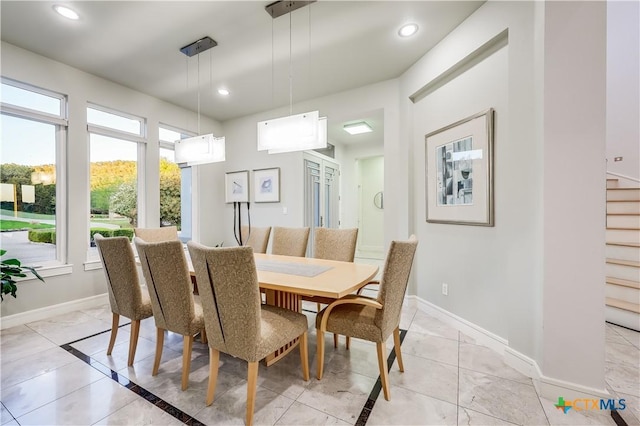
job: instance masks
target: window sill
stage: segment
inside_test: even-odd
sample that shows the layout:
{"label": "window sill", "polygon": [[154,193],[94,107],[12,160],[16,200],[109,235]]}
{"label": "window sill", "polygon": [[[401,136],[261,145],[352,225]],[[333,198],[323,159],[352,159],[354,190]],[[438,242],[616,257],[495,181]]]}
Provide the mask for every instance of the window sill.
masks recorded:
{"label": "window sill", "polygon": [[[57,264],[48,266],[36,267],[35,269],[42,278],[55,277],[53,276],[67,275],[73,272],[73,264]],[[27,272],[28,276],[19,280],[24,281],[34,280],[38,279],[33,275]]]}
{"label": "window sill", "polygon": [[84,262],[84,271],[88,271],[102,269],[102,265],[101,261],[99,259],[95,260],[91,260]]}

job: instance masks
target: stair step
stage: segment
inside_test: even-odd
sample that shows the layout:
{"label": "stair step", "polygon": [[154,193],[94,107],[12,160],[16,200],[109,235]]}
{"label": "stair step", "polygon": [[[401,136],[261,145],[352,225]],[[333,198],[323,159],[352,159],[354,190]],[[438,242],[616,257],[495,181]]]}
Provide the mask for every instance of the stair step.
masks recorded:
{"label": "stair step", "polygon": [[614,188],[607,188],[607,192],[606,197],[607,200],[623,200],[636,201],[640,200],[640,188],[635,188],[618,187]]}
{"label": "stair step", "polygon": [[605,288],[605,297],[637,305],[640,304],[640,292],[638,289],[629,287],[613,285],[608,284]]}
{"label": "stair step", "polygon": [[607,258],[606,263],[610,264],[614,264],[633,267],[640,268],[640,261],[626,260],[617,259]]}
{"label": "stair step", "polygon": [[622,229],[616,229],[606,228],[606,242],[614,241],[624,243],[640,243],[640,232],[636,230]]}
{"label": "stair step", "polygon": [[607,214],[613,214],[617,213],[624,214],[640,214],[640,202],[636,201],[608,201],[606,208]]}
{"label": "stair step", "polygon": [[611,246],[615,246],[632,247],[640,248],[640,243],[626,242],[607,242],[606,244]]}
{"label": "stair step", "polygon": [[607,213],[607,227],[610,228],[638,229],[640,229],[640,214],[616,213]]}
{"label": "stair step", "polygon": [[616,263],[609,263],[607,262],[605,266],[605,276],[618,278],[621,279],[633,281],[640,281],[640,270],[637,266],[633,266],[623,265]]}
{"label": "stair step", "polygon": [[606,283],[608,284],[627,287],[638,289],[640,290],[640,282],[638,281],[628,280],[612,277],[606,277]]}
{"label": "stair step", "polygon": [[631,243],[607,243],[605,249],[605,256],[608,258],[635,261],[640,261],[640,245],[634,245]]}
{"label": "stair step", "polygon": [[606,297],[606,305],[617,308],[636,313],[640,314],[640,303],[632,303],[609,297]]}
{"label": "stair step", "polygon": [[606,321],[615,324],[631,329],[638,331],[640,331],[640,315],[631,311],[623,309],[618,308],[613,306],[605,306],[605,315]]}

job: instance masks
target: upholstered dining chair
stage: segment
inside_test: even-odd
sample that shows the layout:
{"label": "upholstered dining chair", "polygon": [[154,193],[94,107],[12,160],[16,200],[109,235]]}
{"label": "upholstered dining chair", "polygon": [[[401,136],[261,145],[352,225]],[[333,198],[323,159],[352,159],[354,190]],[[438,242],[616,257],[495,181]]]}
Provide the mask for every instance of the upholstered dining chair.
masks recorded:
{"label": "upholstered dining chair", "polygon": [[309,380],[308,352],[307,347],[307,321],[304,315],[287,309],[261,304],[256,268],[252,247],[210,248],[194,242],[188,242],[188,246],[199,287],[208,339],[210,358],[210,368],[206,404],[209,405],[213,402],[217,378],[220,352],[248,361],[248,375],[246,413],[246,424],[251,426],[254,410],[258,369],[258,362],[269,354],[298,337],[303,377],[305,381]]}
{"label": "upholstered dining chair", "polygon": [[[356,246],[357,242],[358,228],[353,228],[341,229],[319,227],[314,230],[313,258],[350,262],[354,261]],[[337,347],[338,339],[338,335],[334,333],[334,347]],[[317,302],[317,312],[320,312],[321,302]]]}
{"label": "upholstered dining chair", "polygon": [[178,240],[177,226],[166,226],[168,227],[152,228],[135,228],[134,230],[135,236],[140,238],[146,242],[157,242],[173,240]]}
{"label": "upholstered dining chair", "polygon": [[153,314],[148,291],[140,286],[133,250],[128,237],[112,237],[106,238],[99,234],[95,234],[94,238],[106,278],[110,304],[112,312],[112,326],[110,339],[106,355],[111,355],[116,339],[119,326],[119,319],[121,315],[131,320],[131,331],[127,366],[132,366],[134,361],[139,333],[141,320],[149,317]]}
{"label": "upholstered dining chair", "polygon": [[302,257],[306,257],[306,252],[310,230],[309,227],[296,228],[278,227],[273,227],[273,234],[271,254],[282,255]]}
{"label": "upholstered dining chair", "polygon": [[252,247],[255,253],[266,253],[267,248],[270,234],[271,232],[271,227],[255,227],[241,226],[241,231],[244,244],[242,245]]}
{"label": "upholstered dining chair", "polygon": [[157,330],[156,349],[152,375],[157,375],[162,354],[165,330],[184,335],[183,347],[182,390],[188,388],[188,383],[193,342],[193,336],[200,332],[204,332],[204,322],[202,308],[199,299],[193,295],[188,264],[186,260],[182,243],[178,240],[149,243],[144,241],[137,236],[134,240],[138,252],[144,276],[148,285],[152,308]]}
{"label": "upholstered dining chair", "polygon": [[399,321],[404,297],[417,245],[417,239],[412,235],[408,241],[392,241],[386,259],[377,299],[367,297],[359,295],[348,295],[330,304],[316,316],[317,342],[317,378],[321,379],[323,374],[324,358],[324,332],[330,332],[375,342],[377,347],[377,354],[381,380],[385,399],[390,401],[385,341],[393,333],[394,339],[394,348],[400,371],[404,371],[400,347]]}

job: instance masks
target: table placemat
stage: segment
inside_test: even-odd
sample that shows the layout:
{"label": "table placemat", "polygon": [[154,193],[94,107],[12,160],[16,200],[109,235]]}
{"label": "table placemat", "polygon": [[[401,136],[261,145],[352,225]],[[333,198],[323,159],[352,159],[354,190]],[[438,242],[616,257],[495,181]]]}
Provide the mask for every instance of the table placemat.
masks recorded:
{"label": "table placemat", "polygon": [[272,272],[309,277],[314,277],[333,268],[332,266],[311,265],[296,263],[282,262],[276,261],[256,260],[256,267],[258,270]]}

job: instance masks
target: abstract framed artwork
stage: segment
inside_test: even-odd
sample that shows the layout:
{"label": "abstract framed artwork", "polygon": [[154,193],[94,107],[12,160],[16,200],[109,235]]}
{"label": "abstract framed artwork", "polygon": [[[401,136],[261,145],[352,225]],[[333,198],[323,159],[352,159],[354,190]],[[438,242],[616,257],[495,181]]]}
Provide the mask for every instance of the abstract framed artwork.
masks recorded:
{"label": "abstract framed artwork", "polygon": [[494,226],[493,161],[493,123],[494,109],[489,109],[425,135],[426,221],[432,223],[439,223],[484,226]]}
{"label": "abstract framed artwork", "polygon": [[248,169],[243,171],[229,172],[225,174],[225,197],[226,203],[241,202],[249,202],[249,173]]}
{"label": "abstract framed artwork", "polygon": [[253,171],[254,179],[254,202],[261,203],[280,202],[280,168],[270,168],[266,169],[258,169]]}

